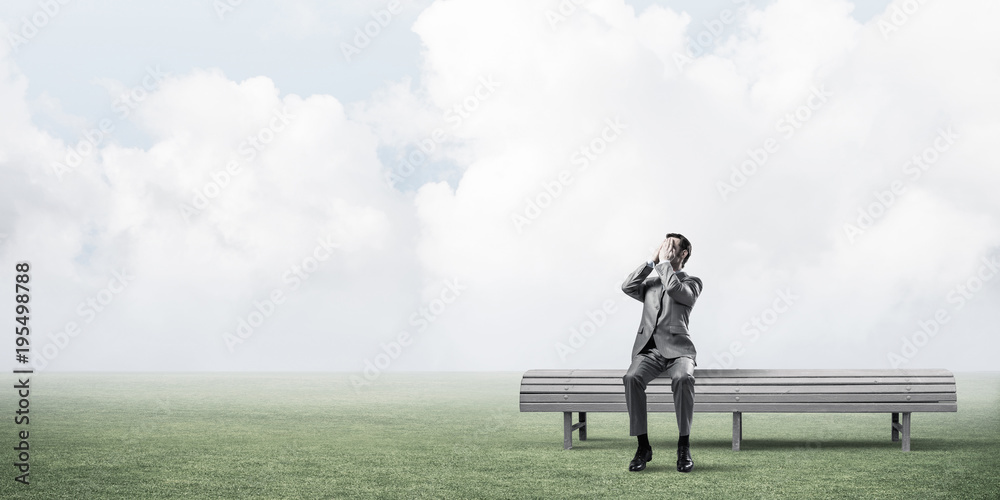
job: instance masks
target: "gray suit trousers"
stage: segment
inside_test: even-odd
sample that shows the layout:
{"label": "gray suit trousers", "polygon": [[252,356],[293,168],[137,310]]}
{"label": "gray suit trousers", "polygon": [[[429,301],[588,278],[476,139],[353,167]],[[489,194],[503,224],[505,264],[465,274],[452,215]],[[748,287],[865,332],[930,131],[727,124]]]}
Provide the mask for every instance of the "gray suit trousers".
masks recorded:
{"label": "gray suit trousers", "polygon": [[635,356],[623,379],[630,424],[630,435],[635,436],[647,433],[647,399],[645,390],[649,382],[666,372],[672,381],[672,390],[679,435],[689,435],[693,418],[694,390],[695,380],[693,375],[694,362],[690,357],[664,358],[655,348],[650,351],[643,352]]}

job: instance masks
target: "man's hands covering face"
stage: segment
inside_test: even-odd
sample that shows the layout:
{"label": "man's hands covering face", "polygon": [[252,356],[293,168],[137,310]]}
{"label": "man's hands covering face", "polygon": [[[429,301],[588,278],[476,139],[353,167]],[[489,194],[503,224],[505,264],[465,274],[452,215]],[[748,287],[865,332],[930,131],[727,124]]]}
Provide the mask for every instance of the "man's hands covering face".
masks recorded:
{"label": "man's hands covering face", "polygon": [[673,261],[676,251],[674,239],[666,238],[661,244],[653,256],[653,262],[656,264],[662,261]]}

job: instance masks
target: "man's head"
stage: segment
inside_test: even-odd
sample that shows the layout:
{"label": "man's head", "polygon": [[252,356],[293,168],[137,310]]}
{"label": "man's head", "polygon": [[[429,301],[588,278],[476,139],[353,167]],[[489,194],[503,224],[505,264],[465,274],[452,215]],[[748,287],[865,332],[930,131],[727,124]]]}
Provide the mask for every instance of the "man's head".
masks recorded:
{"label": "man's head", "polygon": [[674,263],[679,263],[679,268],[683,268],[690,256],[692,247],[690,241],[682,235],[678,233],[667,233],[666,238],[675,250],[675,256]]}

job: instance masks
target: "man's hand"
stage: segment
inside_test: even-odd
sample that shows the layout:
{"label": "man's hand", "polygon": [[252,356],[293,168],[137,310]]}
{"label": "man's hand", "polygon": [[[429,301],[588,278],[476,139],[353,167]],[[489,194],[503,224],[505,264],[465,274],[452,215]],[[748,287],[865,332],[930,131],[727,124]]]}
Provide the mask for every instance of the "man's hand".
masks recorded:
{"label": "man's hand", "polygon": [[657,250],[655,250],[652,257],[652,261],[654,265],[659,263],[660,259],[660,255],[662,254],[664,246],[667,242],[665,239],[660,245]]}
{"label": "man's hand", "polygon": [[673,260],[675,252],[675,249],[673,245],[673,242],[666,238],[658,250],[657,261],[666,261],[668,262]]}

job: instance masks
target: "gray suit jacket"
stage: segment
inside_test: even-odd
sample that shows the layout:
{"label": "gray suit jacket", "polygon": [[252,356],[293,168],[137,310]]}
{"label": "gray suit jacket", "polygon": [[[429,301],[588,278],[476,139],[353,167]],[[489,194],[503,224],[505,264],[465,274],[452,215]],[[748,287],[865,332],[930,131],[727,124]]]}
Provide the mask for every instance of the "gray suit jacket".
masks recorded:
{"label": "gray suit jacket", "polygon": [[[632,352],[633,359],[652,337],[658,351],[667,359],[684,356],[696,357],[696,349],[689,336],[688,323],[690,312],[703,287],[701,280],[682,271],[674,272],[669,262],[661,262],[650,268],[644,263],[627,277],[621,288],[624,293],[644,303],[641,321]],[[655,267],[656,273],[649,276]]]}

